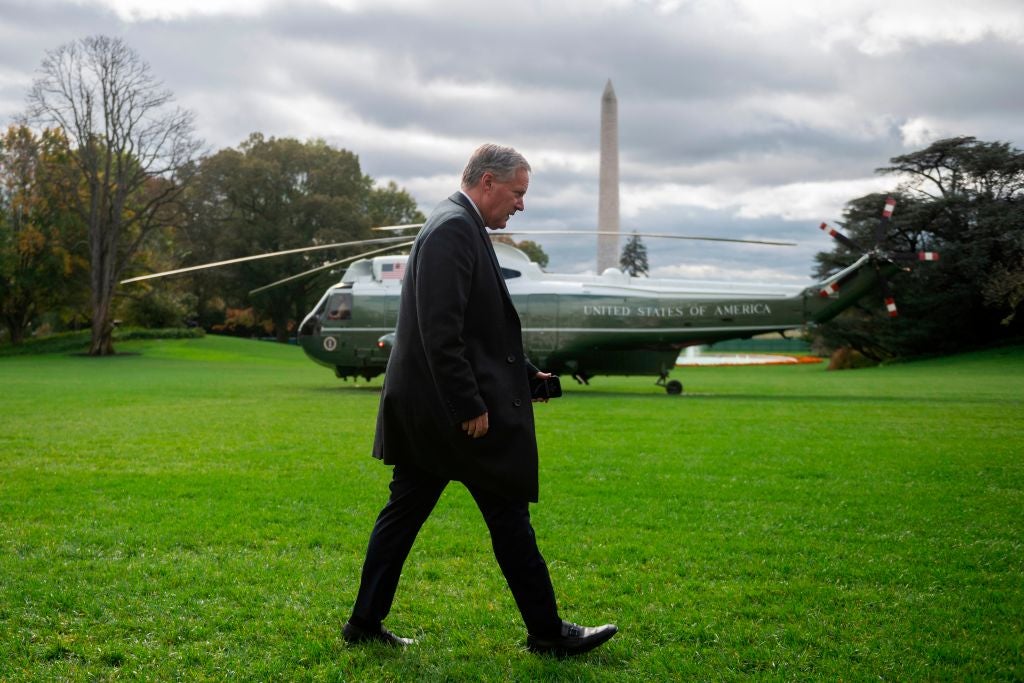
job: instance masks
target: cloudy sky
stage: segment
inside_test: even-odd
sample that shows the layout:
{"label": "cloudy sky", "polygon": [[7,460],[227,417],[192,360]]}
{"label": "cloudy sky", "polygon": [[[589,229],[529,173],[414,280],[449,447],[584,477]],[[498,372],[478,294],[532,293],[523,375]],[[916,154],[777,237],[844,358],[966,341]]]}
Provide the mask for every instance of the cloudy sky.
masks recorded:
{"label": "cloudy sky", "polygon": [[[89,35],[121,36],[196,116],[198,134],[211,151],[237,145],[255,130],[275,137],[320,138],[358,153],[365,172],[380,181],[394,180],[411,193],[425,212],[453,190],[468,153],[482,141],[513,144],[534,166],[526,213],[513,219],[513,228],[592,228],[596,225],[601,94],[610,78],[618,97],[623,230],[795,241],[797,248],[711,245],[697,242],[646,241],[655,275],[794,282],[808,281],[814,252],[832,247],[816,225],[839,218],[846,200],[894,185],[873,172],[891,157],[922,148],[935,139],[963,134],[1024,147],[1024,1],[1008,0],[574,0],[493,3],[446,0],[0,0],[0,120],[6,124],[24,109],[26,93],[47,50]],[[595,239],[544,242],[553,270],[579,272],[595,268]]]}

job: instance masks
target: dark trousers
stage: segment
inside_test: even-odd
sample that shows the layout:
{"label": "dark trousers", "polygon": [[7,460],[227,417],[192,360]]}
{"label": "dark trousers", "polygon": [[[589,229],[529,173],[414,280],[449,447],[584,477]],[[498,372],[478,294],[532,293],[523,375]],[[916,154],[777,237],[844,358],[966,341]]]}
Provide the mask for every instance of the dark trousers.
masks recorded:
{"label": "dark trousers", "polygon": [[[418,533],[449,482],[412,466],[396,464],[390,486],[390,498],[380,513],[371,534],[361,576],[361,583],[353,611],[354,621],[368,627],[379,625],[389,613],[403,566]],[[489,529],[494,553],[529,632],[542,637],[558,633],[561,625],[553,589],[546,564],[538,549],[526,502],[513,502],[475,486],[467,485]]]}

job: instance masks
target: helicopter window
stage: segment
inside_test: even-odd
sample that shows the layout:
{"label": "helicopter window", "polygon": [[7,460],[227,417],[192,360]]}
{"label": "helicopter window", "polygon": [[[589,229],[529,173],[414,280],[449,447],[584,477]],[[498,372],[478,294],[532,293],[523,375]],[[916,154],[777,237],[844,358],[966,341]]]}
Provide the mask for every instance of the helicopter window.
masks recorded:
{"label": "helicopter window", "polygon": [[352,294],[349,292],[336,292],[329,297],[327,304],[327,319],[332,320],[346,320],[351,319],[352,303]]}
{"label": "helicopter window", "polygon": [[521,272],[519,271],[504,267],[501,268],[502,275],[505,280],[517,278],[521,276]]}

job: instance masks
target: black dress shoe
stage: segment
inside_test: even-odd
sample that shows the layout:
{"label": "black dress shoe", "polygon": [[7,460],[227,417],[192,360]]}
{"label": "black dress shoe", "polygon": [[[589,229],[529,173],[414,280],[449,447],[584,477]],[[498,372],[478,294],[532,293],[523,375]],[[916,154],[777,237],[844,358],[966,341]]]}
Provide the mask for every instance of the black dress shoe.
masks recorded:
{"label": "black dress shoe", "polygon": [[527,648],[532,652],[540,654],[549,654],[559,657],[567,657],[582,654],[594,649],[607,641],[618,632],[617,626],[613,624],[608,624],[596,627],[586,627],[563,621],[560,636],[544,638],[529,634],[527,640]]}
{"label": "black dress shoe", "polygon": [[350,644],[373,643],[378,643],[394,647],[404,647],[416,643],[414,639],[400,637],[394,634],[384,627],[380,625],[377,630],[365,629],[348,621],[343,628],[343,636],[345,641]]}

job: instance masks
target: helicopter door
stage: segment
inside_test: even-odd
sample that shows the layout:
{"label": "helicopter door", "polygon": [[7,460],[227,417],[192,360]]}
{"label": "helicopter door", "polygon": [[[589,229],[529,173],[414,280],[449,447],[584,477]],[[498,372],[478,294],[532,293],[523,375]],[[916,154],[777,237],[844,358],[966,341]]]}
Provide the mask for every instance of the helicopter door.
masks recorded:
{"label": "helicopter door", "polygon": [[541,358],[556,349],[558,341],[558,296],[551,294],[535,294],[527,296],[527,304],[525,314],[523,318],[523,331],[524,343],[535,362],[542,362]]}
{"label": "helicopter door", "polygon": [[357,310],[359,316],[355,328],[358,332],[355,355],[365,365],[385,364],[391,349],[380,345],[380,340],[384,335],[395,332],[399,300],[397,288],[393,293],[386,293],[382,295],[364,295],[359,298],[361,305]]}

